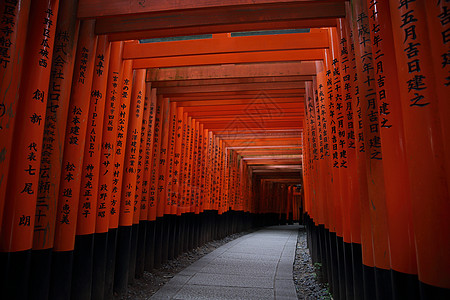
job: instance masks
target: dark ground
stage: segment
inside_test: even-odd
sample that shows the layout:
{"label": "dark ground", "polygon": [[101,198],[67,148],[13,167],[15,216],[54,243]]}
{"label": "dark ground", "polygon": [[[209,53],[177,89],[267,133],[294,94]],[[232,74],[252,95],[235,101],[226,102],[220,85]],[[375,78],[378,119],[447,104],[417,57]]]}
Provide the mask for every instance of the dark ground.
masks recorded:
{"label": "dark ground", "polygon": [[[252,231],[247,231],[231,235],[221,240],[211,241],[203,246],[181,255],[175,260],[171,260],[159,269],[156,269],[151,272],[145,272],[143,278],[136,279],[134,285],[129,285],[127,294],[120,298],[122,300],[143,300],[148,299],[162,286],[167,282],[176,274],[203,256],[211,252],[221,246]],[[307,248],[305,229],[301,228],[298,235],[296,254],[293,270],[293,277],[297,292],[298,299],[332,299],[328,292],[326,284],[319,283]]]}

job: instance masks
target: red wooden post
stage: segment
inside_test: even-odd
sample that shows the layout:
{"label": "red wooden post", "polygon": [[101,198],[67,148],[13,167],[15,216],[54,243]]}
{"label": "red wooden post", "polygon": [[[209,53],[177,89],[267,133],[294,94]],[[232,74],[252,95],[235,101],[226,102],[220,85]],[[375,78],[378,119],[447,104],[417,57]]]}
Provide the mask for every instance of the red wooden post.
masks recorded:
{"label": "red wooden post", "polygon": [[397,65],[392,30],[389,5],[388,1],[384,0],[375,3],[367,2],[369,14],[373,17],[369,18],[372,47],[374,54],[374,75],[378,83],[375,85],[380,112],[380,131],[382,143],[383,163],[386,193],[387,217],[389,232],[390,263],[391,263],[394,293],[395,297],[402,298],[412,298],[418,295],[417,268],[412,213],[410,197],[410,183],[408,174],[407,153],[405,146],[404,126],[398,86]]}
{"label": "red wooden post", "polygon": [[[122,82],[119,83],[120,88],[118,93],[120,97],[117,133],[115,148],[113,175],[111,195],[111,203],[109,225],[109,232],[113,231],[117,231],[117,242],[119,246],[120,234],[119,223],[120,215],[123,199],[121,199],[123,185],[123,181],[125,169],[126,141],[127,143],[128,125],[131,111],[130,106],[132,91],[133,78],[132,61],[124,61],[123,68]],[[127,276],[124,273],[124,268],[125,260],[119,261],[115,259],[116,263],[114,273],[114,284],[113,291],[121,295],[126,289],[126,279],[122,279]],[[119,249],[117,249],[113,257],[119,257]]]}
{"label": "red wooden post", "polygon": [[119,216],[121,204],[122,185],[124,173],[125,150],[127,135],[127,128],[129,119],[130,103],[132,88],[133,76],[132,65],[132,61],[124,61],[123,65],[122,82],[119,83],[119,89],[118,94],[120,98],[118,118],[118,123],[116,135],[115,153],[114,158],[112,187],[111,192],[111,203],[109,225],[109,229],[117,229],[119,225]]}
{"label": "red wooden post", "polygon": [[79,21],[76,16],[76,1],[64,1],[59,8],[54,50],[48,95],[41,160],[40,166],[37,203],[36,208],[36,217],[34,228],[30,293],[38,297],[47,298],[49,295],[52,253],[56,220],[57,203],[62,166],[62,159],[64,148],[65,128],[67,120],[74,66],[79,30]]}
{"label": "red wooden post", "polygon": [[115,289],[119,294],[125,292],[127,288],[127,283],[134,280],[135,274],[136,253],[137,239],[137,232],[132,233],[135,202],[135,198],[137,183],[137,173],[139,156],[139,152],[141,141],[141,135],[143,112],[145,96],[145,69],[134,70],[130,102],[127,104],[129,108],[128,113],[128,122],[125,122],[126,137],[124,148],[125,149],[122,173],[123,173],[121,194],[120,201],[120,211],[117,244],[117,251],[115,277]]}
{"label": "red wooden post", "polygon": [[150,188],[148,218],[149,221],[155,221],[157,217],[157,202],[158,204],[157,195],[158,178],[159,170],[160,145],[161,137],[161,103],[158,99],[156,95],[156,89],[152,89],[151,97],[155,104],[155,118],[153,138],[152,145],[153,143],[152,156],[152,168],[150,180]]}
{"label": "red wooden post", "polygon": [[[2,46],[1,63],[2,72],[0,116],[0,129],[2,160],[0,172],[1,179],[0,188],[1,193],[0,200],[1,225],[0,240],[0,251],[9,255],[2,255],[3,272],[0,286],[6,298],[26,298],[28,291],[28,285],[30,261],[30,251],[32,247],[38,189],[39,167],[42,151],[42,140],[43,136],[52,58],[59,0],[44,0],[32,2],[30,10],[34,12],[29,16],[27,33],[25,29],[29,3],[4,2],[1,6],[2,10],[2,22],[3,42],[6,47]],[[26,51],[22,54],[21,49],[11,48],[13,41],[18,46],[26,46]],[[11,84],[11,94],[6,91],[4,84]],[[21,70],[21,65],[18,59],[22,59],[22,55],[24,60],[23,65],[25,69]],[[2,80],[5,75],[11,76],[11,80]],[[10,28],[13,21],[17,22],[16,27]],[[14,70],[8,69],[9,64]],[[20,81],[20,90],[17,89]],[[23,4],[23,10],[19,6]],[[26,34],[25,45],[24,38]]]}
{"label": "red wooden post", "polygon": [[[75,297],[78,293],[86,295],[86,291],[81,288],[77,290],[71,289],[72,269],[73,256],[75,251],[77,225],[79,214],[80,187],[83,171],[83,160],[89,111],[89,102],[85,99],[90,99],[95,61],[95,52],[97,41],[94,32],[95,21],[81,21],[80,32],[77,48],[69,109],[67,120],[62,167],[59,191],[55,233],[54,254],[55,261],[59,261],[58,268],[53,270],[57,277],[65,278],[65,286],[60,289],[55,289],[55,293],[70,293]],[[74,273],[74,278],[79,279],[78,273]],[[71,272],[66,272],[68,267]]]}
{"label": "red wooden post", "polygon": [[[83,158],[81,182],[76,234],[73,273],[73,279],[74,285],[78,291],[75,292],[77,297],[90,297],[91,294],[104,296],[104,265],[103,261],[106,257],[100,254],[99,257],[94,257],[93,247],[94,245],[94,234],[97,220],[105,217],[105,213],[95,209],[97,206],[98,186],[100,167],[102,132],[107,80],[110,45],[107,36],[100,36],[98,39],[97,49],[94,56],[94,70],[89,105]],[[103,241],[104,246],[99,248],[106,249],[106,237]],[[100,246],[101,242],[98,239],[96,245]],[[95,275],[93,278],[93,269]]]}
{"label": "red wooden post", "polygon": [[[21,76],[23,65],[23,59],[19,59],[24,56],[27,33],[28,18],[31,0],[21,0],[19,1],[2,1],[0,4],[0,10],[4,18],[10,22],[1,33],[0,36],[5,42],[0,59],[0,102],[0,146],[4,157],[0,163],[0,200],[0,224],[2,224],[3,212],[5,200],[5,194],[8,178],[8,174],[14,126],[14,118],[16,114]],[[0,233],[4,227],[0,226]]]}
{"label": "red wooden post", "polygon": [[[436,82],[442,83],[442,74],[433,68],[433,56],[438,55],[435,51],[435,37],[430,39],[430,35],[437,35],[443,38],[449,37],[440,31],[434,32],[427,30],[427,21],[425,1],[407,2],[389,1],[399,81],[398,85],[402,109],[411,192],[411,201],[418,272],[422,297],[426,298],[447,295],[450,287],[450,276],[440,276],[450,269],[450,258],[444,254],[450,251],[450,243],[448,239],[450,224],[449,182],[447,166],[448,156],[446,149],[446,141],[448,137],[443,137],[443,124],[440,119],[442,107],[440,100],[441,88],[436,88]],[[431,41],[432,47],[428,47]]]}
{"label": "red wooden post", "polygon": [[113,186],[116,143],[121,94],[123,70],[122,54],[123,48],[123,42],[113,42],[111,45],[107,87],[105,95],[105,107],[102,131],[102,142],[100,158],[100,175],[98,183],[97,214],[105,214],[102,218],[98,217],[96,221],[95,232],[98,236],[106,236],[106,256],[99,245],[104,245],[104,243],[94,242],[94,248],[95,253],[101,253],[106,260],[104,283],[104,298],[111,298],[113,294],[113,289],[117,232],[116,228],[109,229],[109,224],[111,215],[115,214],[115,204],[111,198]]}
{"label": "red wooden post", "polygon": [[358,77],[359,97],[361,105],[361,110],[357,113],[361,114],[362,128],[364,135],[365,154],[368,194],[369,203],[364,204],[369,208],[371,222],[376,282],[375,288],[378,296],[383,298],[392,296],[392,286],[389,272],[390,266],[388,246],[388,229],[386,220],[387,216],[382,155],[382,146],[380,134],[379,105],[376,98],[374,67],[373,61],[374,57],[370,43],[369,20],[367,9],[365,1],[355,1],[353,8],[353,12],[354,16],[352,20],[353,24],[354,32],[358,32],[358,38],[354,40],[355,44],[356,72]]}
{"label": "red wooden post", "polygon": [[150,163],[151,143],[148,143],[149,131],[151,136],[152,134],[153,124],[148,124],[155,119],[151,115],[154,111],[153,107],[151,107],[151,97],[148,96],[151,94],[151,83],[146,82],[145,85],[145,92],[140,144],[138,168],[137,171],[137,181],[133,219],[133,232],[137,227],[136,258],[136,267],[135,278],[143,278],[145,267],[145,258],[147,251],[146,247],[147,231],[147,223],[148,203],[147,199],[148,193],[148,179],[150,175]]}

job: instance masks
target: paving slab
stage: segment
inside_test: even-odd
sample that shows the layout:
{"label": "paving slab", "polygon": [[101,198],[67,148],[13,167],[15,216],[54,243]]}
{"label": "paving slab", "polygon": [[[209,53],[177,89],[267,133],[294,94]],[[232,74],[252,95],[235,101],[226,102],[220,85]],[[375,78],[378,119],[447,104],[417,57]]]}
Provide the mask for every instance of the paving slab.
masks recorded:
{"label": "paving slab", "polygon": [[157,292],[151,299],[273,299],[282,300],[297,299],[292,273],[298,229],[298,225],[285,225],[268,227],[241,237],[226,244],[209,253],[176,275]]}

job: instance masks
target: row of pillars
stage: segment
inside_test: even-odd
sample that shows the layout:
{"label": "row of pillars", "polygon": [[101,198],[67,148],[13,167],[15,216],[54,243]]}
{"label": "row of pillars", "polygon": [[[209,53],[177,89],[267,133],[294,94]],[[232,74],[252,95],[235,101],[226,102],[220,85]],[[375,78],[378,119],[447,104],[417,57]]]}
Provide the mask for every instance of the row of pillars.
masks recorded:
{"label": "row of pillars", "polygon": [[307,86],[304,140],[304,182],[308,229],[313,260],[322,264],[323,276],[330,284],[334,299],[450,299],[450,293],[450,172],[450,105],[450,25],[448,1],[402,0],[355,0],[348,3],[346,17],[338,20],[338,27],[330,29],[330,49],[325,52],[326,58],[315,81]]}
{"label": "row of pillars", "polygon": [[123,42],[109,42],[107,36],[95,36],[95,20],[77,20],[77,0],[6,0],[1,2],[2,25],[1,38],[2,47],[0,73],[1,80],[0,135],[1,145],[0,178],[0,291],[8,299],[112,299],[113,291],[122,295],[131,281],[177,255],[217,238],[255,226],[273,224],[299,216],[294,201],[294,188],[285,184],[283,196],[260,203],[251,187],[262,183],[253,181],[249,167],[235,151],[227,148],[224,142],[168,99],[159,94],[146,79],[146,70],[133,70],[131,60],[122,60]]}

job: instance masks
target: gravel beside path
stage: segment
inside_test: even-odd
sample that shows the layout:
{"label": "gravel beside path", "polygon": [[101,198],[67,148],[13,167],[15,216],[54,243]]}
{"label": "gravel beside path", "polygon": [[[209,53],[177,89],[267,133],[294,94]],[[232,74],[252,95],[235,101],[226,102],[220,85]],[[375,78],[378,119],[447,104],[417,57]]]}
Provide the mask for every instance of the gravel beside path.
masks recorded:
{"label": "gravel beside path", "polygon": [[[296,255],[294,263],[293,273],[294,283],[296,288],[298,299],[332,299],[332,298],[328,290],[328,283],[320,283],[317,279],[317,275],[315,272],[315,267],[313,266],[307,245],[307,236],[305,228],[300,228],[298,235],[296,251]],[[320,264],[316,264],[316,268],[320,268]]]}

